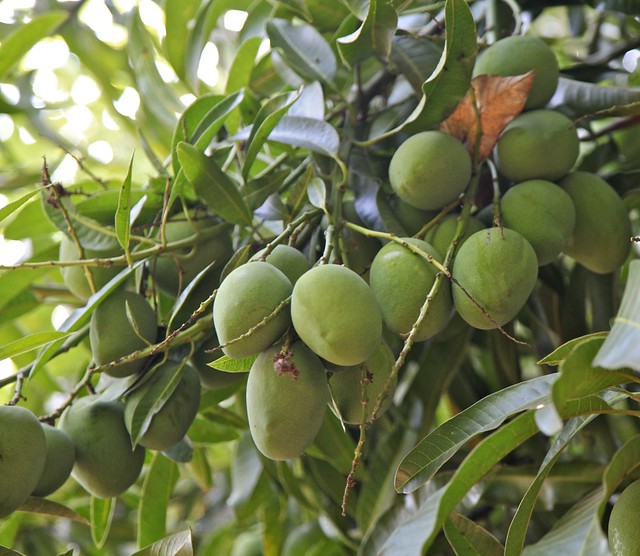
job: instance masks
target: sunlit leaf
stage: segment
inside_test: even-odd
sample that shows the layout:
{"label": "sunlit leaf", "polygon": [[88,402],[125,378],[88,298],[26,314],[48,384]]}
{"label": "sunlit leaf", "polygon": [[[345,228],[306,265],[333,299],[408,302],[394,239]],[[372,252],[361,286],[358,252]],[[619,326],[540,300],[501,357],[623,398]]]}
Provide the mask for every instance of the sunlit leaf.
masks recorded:
{"label": "sunlit leaf", "polygon": [[193,556],[194,553],[191,530],[186,530],[166,537],[135,553],[131,556]]}
{"label": "sunlit leaf", "polygon": [[571,351],[572,351],[580,344],[595,338],[605,338],[608,334],[608,332],[596,332],[591,334],[578,337],[568,341],[557,348],[553,352],[541,359],[536,363],[539,365],[559,365],[564,361]]}
{"label": "sunlit leaf", "polygon": [[22,354],[57,340],[61,340],[70,336],[72,332],[37,332],[29,335],[4,345],[0,347],[0,360]]}
{"label": "sunlit leaf", "polygon": [[118,207],[115,216],[115,227],[118,241],[122,247],[128,259],[130,258],[129,251],[129,245],[131,221],[130,222],[131,210],[131,181],[133,165],[133,154],[129,166],[128,172],[122,184],[118,201]]}
{"label": "sunlit leaf", "polygon": [[0,223],[2,221],[21,207],[35,195],[39,193],[41,190],[40,188],[36,188],[20,197],[14,201],[8,203],[0,209]]}
{"label": "sunlit leaf", "polygon": [[193,29],[192,23],[199,7],[197,2],[186,2],[183,0],[168,0],[165,4],[165,14],[166,20],[171,23],[166,26],[166,36],[164,46],[167,54],[167,58],[178,76],[182,78],[186,78],[186,60],[189,43],[189,37]]}
{"label": "sunlit leaf", "polygon": [[229,356],[223,355],[223,356],[209,363],[208,366],[221,371],[233,373],[242,372],[248,372],[256,359],[258,355],[245,358],[237,359],[230,358]]}

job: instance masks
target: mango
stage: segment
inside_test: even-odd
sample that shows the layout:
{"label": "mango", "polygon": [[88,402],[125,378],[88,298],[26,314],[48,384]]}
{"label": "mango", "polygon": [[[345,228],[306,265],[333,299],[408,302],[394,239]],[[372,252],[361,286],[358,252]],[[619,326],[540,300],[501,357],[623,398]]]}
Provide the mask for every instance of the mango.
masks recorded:
{"label": "mango", "polygon": [[[287,245],[277,245],[269,254],[265,259],[266,262],[274,266],[284,273],[287,278],[294,284],[300,276],[310,269],[311,265],[304,254],[294,247]],[[258,260],[265,250],[261,250],[252,257],[252,260]]]}
{"label": "mango", "polygon": [[640,523],[640,505],[637,503],[640,498],[640,480],[636,480],[624,489],[617,499],[613,506],[609,520],[608,527],[608,534],[609,546],[614,556],[634,556],[640,553],[640,537],[638,534],[638,523]]}
{"label": "mango", "polygon": [[[454,237],[458,225],[459,215],[455,214],[449,214],[426,233],[424,240],[432,246],[444,258]],[[472,216],[468,218],[466,227],[464,232],[458,241],[458,248],[470,236],[474,233],[483,229],[486,227],[483,222]]]}
{"label": "mango", "polygon": [[59,489],[66,481],[69,477],[72,471],[75,461],[75,446],[70,436],[61,429],[43,422],[42,426],[46,440],[46,459],[44,468],[37,484],[32,493],[33,496],[45,497]]}

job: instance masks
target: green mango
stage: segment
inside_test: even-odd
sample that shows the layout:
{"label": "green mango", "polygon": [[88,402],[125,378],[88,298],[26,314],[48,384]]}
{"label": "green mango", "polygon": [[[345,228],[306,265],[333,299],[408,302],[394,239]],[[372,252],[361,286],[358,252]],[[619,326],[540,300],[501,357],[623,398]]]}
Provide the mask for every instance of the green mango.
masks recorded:
{"label": "green mango", "polygon": [[102,498],[108,498],[117,496],[127,490],[138,479],[144,462],[145,450],[141,445],[132,450],[131,440],[124,421],[124,404],[118,401],[109,401],[101,399],[98,395],[90,395],[75,401],[63,414],[59,424],[60,428],[70,436],[76,448],[76,460],[72,472],[74,479],[91,495]]}
{"label": "green mango", "polygon": [[45,497],[59,489],[66,481],[69,477],[72,471],[75,461],[75,446],[70,436],[61,429],[43,422],[42,426],[46,439],[46,459],[45,466],[37,484],[32,493],[33,496]]}
{"label": "green mango", "polygon": [[21,506],[31,494],[36,486],[45,466],[47,448],[45,434],[39,421],[33,413],[27,409],[19,406],[0,405],[0,518],[8,516]]}
{"label": "green mango", "polygon": [[285,460],[294,458],[302,454],[315,438],[321,426],[329,399],[326,372],[319,358],[308,347],[298,340],[282,352],[282,346],[273,346],[260,354],[250,369],[246,391],[247,415],[251,434],[257,448],[267,457],[273,460]]}
{"label": "green mango", "polygon": [[[283,272],[291,282],[293,284],[306,272],[311,268],[311,265],[303,253],[291,246],[287,245],[277,245],[269,254],[265,259],[266,262],[274,266]],[[264,249],[253,255],[252,260],[259,260],[259,258],[264,251]]]}
{"label": "green mango", "polygon": [[[146,448],[160,451],[168,449],[183,438],[197,414],[201,390],[199,375],[192,366],[185,364],[181,377],[173,392],[159,410],[153,415],[147,429],[139,439],[139,444]],[[167,383],[167,378],[176,372],[180,364],[174,361],[168,360],[154,370],[152,375],[128,396],[125,403],[125,423],[129,432],[132,432],[132,419],[141,401],[145,406],[151,407],[162,393],[163,389]]]}

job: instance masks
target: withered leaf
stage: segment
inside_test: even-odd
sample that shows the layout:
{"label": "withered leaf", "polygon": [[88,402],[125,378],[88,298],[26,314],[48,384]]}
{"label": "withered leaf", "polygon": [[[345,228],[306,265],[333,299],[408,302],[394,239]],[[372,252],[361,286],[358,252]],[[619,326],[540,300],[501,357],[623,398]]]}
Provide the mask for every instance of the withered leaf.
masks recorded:
{"label": "withered leaf", "polygon": [[534,80],[534,71],[525,74],[516,76],[480,75],[472,79],[470,90],[451,115],[445,121],[440,124],[439,129],[457,138],[464,144],[471,156],[475,158],[476,143],[481,133],[476,162],[486,159],[494,148],[500,134],[506,125],[521,112],[523,108]]}

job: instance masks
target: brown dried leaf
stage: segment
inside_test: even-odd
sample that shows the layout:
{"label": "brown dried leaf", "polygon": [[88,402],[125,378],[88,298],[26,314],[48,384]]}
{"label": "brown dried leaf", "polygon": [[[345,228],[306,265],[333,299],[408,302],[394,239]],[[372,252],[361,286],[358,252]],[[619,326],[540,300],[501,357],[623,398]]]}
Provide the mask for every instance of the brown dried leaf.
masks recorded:
{"label": "brown dried leaf", "polygon": [[481,75],[472,79],[470,90],[451,115],[440,125],[439,129],[459,139],[465,146],[471,155],[475,157],[476,144],[480,127],[481,136],[477,156],[477,161],[483,160],[489,156],[495,145],[501,132],[508,123],[521,112],[523,108],[534,80],[534,71],[525,74],[516,76]]}

